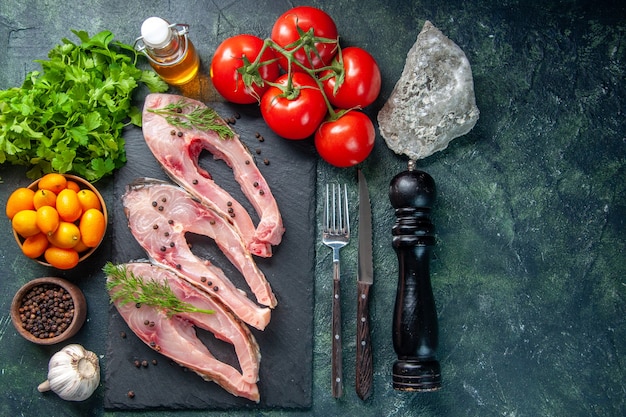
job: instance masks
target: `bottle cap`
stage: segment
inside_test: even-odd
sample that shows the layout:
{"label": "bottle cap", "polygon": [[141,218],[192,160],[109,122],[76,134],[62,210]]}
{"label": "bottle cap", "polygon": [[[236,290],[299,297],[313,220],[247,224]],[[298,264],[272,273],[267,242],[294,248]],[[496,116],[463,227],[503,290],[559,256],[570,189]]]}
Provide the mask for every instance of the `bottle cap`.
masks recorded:
{"label": "bottle cap", "polygon": [[141,27],[141,35],[146,46],[153,48],[161,48],[167,45],[170,39],[171,32],[169,23],[163,19],[158,17],[150,17],[144,21]]}

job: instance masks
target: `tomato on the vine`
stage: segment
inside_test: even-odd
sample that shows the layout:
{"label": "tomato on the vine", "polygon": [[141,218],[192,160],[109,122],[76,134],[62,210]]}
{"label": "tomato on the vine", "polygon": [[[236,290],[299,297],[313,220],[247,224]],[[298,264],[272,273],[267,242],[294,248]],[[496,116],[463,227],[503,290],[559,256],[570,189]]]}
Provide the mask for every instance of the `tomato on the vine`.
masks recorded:
{"label": "tomato on the vine", "polygon": [[[210,74],[214,87],[226,100],[240,104],[256,103],[269,86],[265,81],[274,81],[281,73],[273,50],[267,47],[264,51],[258,69],[248,65],[249,72],[242,71],[245,64],[254,62],[263,48],[264,40],[254,35],[241,34],[228,38],[221,43],[216,50],[211,63]],[[250,87],[247,87],[244,81],[248,81]]]}
{"label": "tomato on the vine", "polygon": [[323,120],[328,109],[323,96],[315,80],[307,74],[302,72],[292,73],[292,88],[285,92],[280,87],[286,88],[289,83],[288,74],[284,74],[275,81],[278,86],[272,85],[264,94],[261,99],[260,106],[261,113],[266,123],[275,133],[284,138],[295,140],[304,139],[312,135]]}
{"label": "tomato on the vine", "polygon": [[[327,13],[320,9],[308,6],[299,6],[289,10],[279,17],[272,28],[271,39],[279,46],[291,51],[294,47],[286,48],[293,43],[301,39],[301,32],[304,33],[304,47],[294,51],[294,58],[308,68],[317,69],[330,64],[337,51],[338,33],[335,22]],[[286,57],[280,56],[280,65],[283,69],[288,70],[288,61]],[[312,28],[314,38],[323,38],[333,41],[327,42],[321,42],[312,38],[309,33]],[[292,69],[296,71],[303,70],[297,65],[292,63]]]}
{"label": "tomato on the vine", "polygon": [[333,61],[332,66],[337,67],[339,72],[343,75],[343,80],[340,84],[337,76],[329,76],[332,74],[332,70],[324,71],[319,78],[331,77],[323,81],[324,92],[333,106],[344,109],[363,108],[373,103],[378,96],[381,88],[381,75],[380,70],[376,61],[370,53],[363,49],[358,47],[348,47],[341,50],[343,65],[338,61],[338,55]]}
{"label": "tomato on the vine", "polygon": [[375,143],[375,131],[373,123],[367,115],[362,112],[355,110],[351,110],[340,116],[337,120],[324,122],[315,133],[314,142],[318,153],[325,161],[334,166],[343,168],[353,166],[365,160],[371,152]]}

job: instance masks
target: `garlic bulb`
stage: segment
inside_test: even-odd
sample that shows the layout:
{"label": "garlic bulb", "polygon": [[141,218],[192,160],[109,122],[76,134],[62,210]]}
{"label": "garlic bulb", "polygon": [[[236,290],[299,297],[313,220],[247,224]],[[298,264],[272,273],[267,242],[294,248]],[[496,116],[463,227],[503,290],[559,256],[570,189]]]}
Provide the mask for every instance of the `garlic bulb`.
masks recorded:
{"label": "garlic bulb", "polygon": [[65,400],[72,401],[83,401],[90,397],[98,386],[100,381],[100,372],[99,361],[97,355],[78,344],[70,344],[53,355],[49,361],[48,374],[48,379],[37,387],[40,392],[51,390]]}

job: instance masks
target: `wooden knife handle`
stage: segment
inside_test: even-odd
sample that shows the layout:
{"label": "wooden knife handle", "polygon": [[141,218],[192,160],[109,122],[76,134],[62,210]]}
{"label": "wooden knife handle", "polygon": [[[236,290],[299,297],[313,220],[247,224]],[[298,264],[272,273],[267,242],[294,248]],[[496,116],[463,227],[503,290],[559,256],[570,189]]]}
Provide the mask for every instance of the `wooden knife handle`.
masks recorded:
{"label": "wooden knife handle", "polygon": [[332,394],[334,398],[340,398],[343,394],[343,383],[342,360],[341,314],[340,281],[338,276],[339,274],[339,264],[335,262],[334,267],[333,292],[332,309],[332,346],[331,369],[331,374]]}
{"label": "wooden knife handle", "polygon": [[369,312],[369,294],[371,285],[369,284],[358,282],[357,305],[357,325],[356,364],[356,383],[355,387],[358,395],[362,400],[367,400],[370,396],[372,391],[373,373],[372,348],[371,342]]}
{"label": "wooden knife handle", "polygon": [[398,359],[393,366],[393,386],[395,390],[410,391],[432,391],[441,388],[441,375],[440,366],[435,354],[438,342],[438,324],[434,298],[430,278],[429,265],[432,248],[435,244],[434,227],[430,219],[431,209],[435,199],[435,182],[427,173],[416,170],[409,170],[399,174],[392,180],[390,188],[390,197],[397,219],[393,229],[393,246],[398,256],[399,276],[393,320],[393,343]]}

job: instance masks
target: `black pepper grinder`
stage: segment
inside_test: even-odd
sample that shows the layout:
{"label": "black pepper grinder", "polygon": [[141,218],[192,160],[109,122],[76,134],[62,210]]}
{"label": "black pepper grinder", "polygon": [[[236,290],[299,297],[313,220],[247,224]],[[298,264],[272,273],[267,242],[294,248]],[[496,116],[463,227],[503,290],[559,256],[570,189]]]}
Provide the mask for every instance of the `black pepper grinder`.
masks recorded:
{"label": "black pepper grinder", "polygon": [[436,189],[434,179],[425,172],[415,169],[413,161],[409,161],[408,170],[400,173],[393,178],[390,184],[389,196],[397,218],[392,230],[393,238],[393,246],[397,254],[399,267],[399,277],[393,319],[393,346],[398,358],[393,364],[393,389],[404,391],[433,391],[441,388],[441,377],[440,366],[435,356],[435,352],[438,344],[438,325],[436,307],[431,285],[429,265],[432,248],[435,244],[434,227],[430,219],[431,209],[436,197]]}

